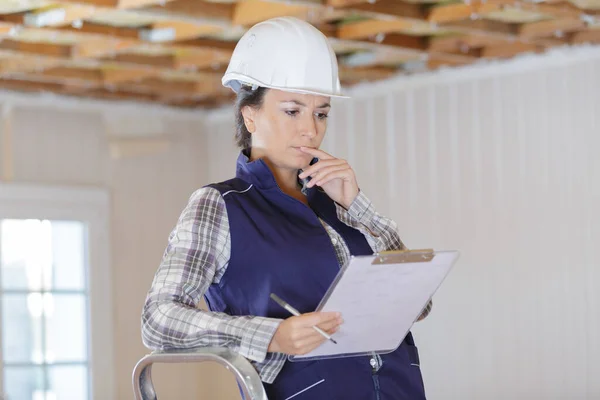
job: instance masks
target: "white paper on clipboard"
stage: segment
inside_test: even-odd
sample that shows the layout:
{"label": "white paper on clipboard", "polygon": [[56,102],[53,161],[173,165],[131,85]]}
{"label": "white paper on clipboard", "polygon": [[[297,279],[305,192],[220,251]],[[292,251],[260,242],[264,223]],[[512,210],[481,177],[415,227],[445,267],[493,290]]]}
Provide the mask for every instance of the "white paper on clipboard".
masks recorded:
{"label": "white paper on clipboard", "polygon": [[394,351],[402,342],[408,332],[449,272],[459,255],[457,251],[430,252],[427,261],[420,260],[412,262],[410,257],[396,263],[393,257],[384,260],[385,255],[362,256],[352,257],[349,263],[342,269],[317,308],[317,311],[326,311],[341,312],[344,322],[333,336],[337,344],[327,341],[311,352],[304,355],[287,357],[292,361],[304,361],[316,359],[345,357],[376,353],[382,354]]}

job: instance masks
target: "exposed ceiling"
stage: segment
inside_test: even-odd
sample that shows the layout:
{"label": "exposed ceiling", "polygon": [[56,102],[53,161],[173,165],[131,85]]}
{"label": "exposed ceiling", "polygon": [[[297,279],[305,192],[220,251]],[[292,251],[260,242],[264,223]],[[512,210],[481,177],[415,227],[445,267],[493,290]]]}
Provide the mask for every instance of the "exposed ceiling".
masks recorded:
{"label": "exposed ceiling", "polygon": [[543,52],[552,47],[584,43],[600,44],[600,0],[478,0],[283,0],[59,0],[0,0],[0,88],[21,91],[46,91],[75,96],[162,103],[182,107],[213,107],[232,100],[231,92],[221,86],[220,80],[236,42],[248,27],[262,20],[283,15],[296,16],[310,21],[329,37],[338,56],[343,84],[350,85],[360,82],[383,79],[398,73],[412,73],[473,63],[483,59],[509,58],[525,52]]}

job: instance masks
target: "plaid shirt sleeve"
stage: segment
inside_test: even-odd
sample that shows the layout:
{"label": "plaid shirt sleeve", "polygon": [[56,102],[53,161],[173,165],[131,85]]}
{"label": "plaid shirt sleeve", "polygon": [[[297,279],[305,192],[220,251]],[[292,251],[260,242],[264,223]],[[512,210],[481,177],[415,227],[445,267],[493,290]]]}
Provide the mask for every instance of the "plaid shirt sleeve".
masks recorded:
{"label": "plaid shirt sleeve", "polygon": [[[336,203],[336,208],[338,219],[345,224],[360,231],[365,237],[374,252],[378,252],[394,250],[404,250],[406,247],[401,240],[398,233],[397,224],[392,220],[377,213],[374,208],[371,202],[361,190],[353,202],[347,210]],[[420,321],[428,316],[432,308],[432,301],[430,300],[417,320]]]}
{"label": "plaid shirt sleeve", "polygon": [[228,348],[251,360],[265,382],[272,382],[283,365],[285,358],[284,354],[266,352],[271,340],[282,320],[253,316],[231,316],[227,314],[200,310],[197,306],[211,283],[218,282],[226,269],[229,260],[231,247],[229,225],[225,203],[219,192],[212,188],[202,188],[193,194],[170,235],[168,244],[147,296],[142,315],[142,336],[144,344],[151,349],[188,348],[210,346]]}

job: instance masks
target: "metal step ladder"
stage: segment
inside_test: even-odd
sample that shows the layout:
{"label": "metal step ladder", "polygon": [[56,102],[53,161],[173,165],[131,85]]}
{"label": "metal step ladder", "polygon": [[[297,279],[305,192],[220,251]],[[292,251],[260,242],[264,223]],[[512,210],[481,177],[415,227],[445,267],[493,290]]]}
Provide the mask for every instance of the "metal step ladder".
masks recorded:
{"label": "metal step ladder", "polygon": [[193,349],[175,349],[163,351],[156,351],[143,357],[135,366],[132,377],[135,400],[157,400],[152,380],[151,371],[153,363],[198,363],[212,361],[222,365],[234,374],[243,400],[268,400],[260,378],[257,372],[247,359],[237,353],[233,352],[226,348],[215,348],[208,347]]}

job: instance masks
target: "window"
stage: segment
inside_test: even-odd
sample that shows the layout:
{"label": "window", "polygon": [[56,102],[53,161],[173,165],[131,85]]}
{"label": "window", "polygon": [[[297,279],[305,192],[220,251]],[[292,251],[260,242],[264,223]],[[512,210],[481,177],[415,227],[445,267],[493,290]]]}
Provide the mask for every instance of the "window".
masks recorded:
{"label": "window", "polygon": [[59,398],[88,399],[89,378],[88,357],[88,294],[86,280],[86,225],[80,221],[18,220],[6,219],[0,221],[0,301],[2,305],[2,348],[4,371],[4,391],[9,399],[53,400]]}
{"label": "window", "polygon": [[1,363],[0,396],[8,400],[80,400],[96,398],[112,399],[112,351],[110,318],[109,281],[107,261],[106,230],[107,200],[101,191],[57,189],[6,186],[0,185],[0,347]]}

